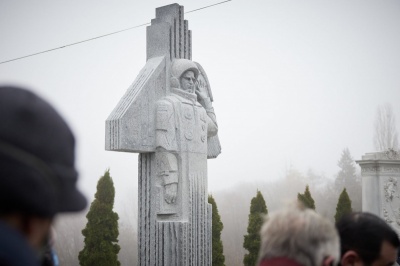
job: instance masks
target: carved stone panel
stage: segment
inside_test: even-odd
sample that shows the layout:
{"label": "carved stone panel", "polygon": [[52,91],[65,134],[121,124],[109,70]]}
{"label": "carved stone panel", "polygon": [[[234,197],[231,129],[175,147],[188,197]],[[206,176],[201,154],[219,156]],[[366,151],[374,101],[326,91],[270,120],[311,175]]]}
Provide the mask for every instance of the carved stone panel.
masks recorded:
{"label": "carved stone panel", "polygon": [[400,177],[386,177],[382,178],[381,192],[383,196],[381,200],[382,208],[382,215],[386,222],[390,224],[398,230],[400,229],[400,192],[399,188],[400,182]]}
{"label": "carved stone panel", "polygon": [[392,173],[400,174],[400,166],[384,165],[380,165],[382,166],[371,166],[363,167],[360,171],[364,174],[394,174]]}
{"label": "carved stone panel", "polygon": [[155,138],[154,134],[155,130],[154,120],[155,102],[166,94],[166,75],[167,63],[164,57],[157,57],[149,60],[134,81],[106,121],[106,150],[133,152],[150,152],[155,150]]}

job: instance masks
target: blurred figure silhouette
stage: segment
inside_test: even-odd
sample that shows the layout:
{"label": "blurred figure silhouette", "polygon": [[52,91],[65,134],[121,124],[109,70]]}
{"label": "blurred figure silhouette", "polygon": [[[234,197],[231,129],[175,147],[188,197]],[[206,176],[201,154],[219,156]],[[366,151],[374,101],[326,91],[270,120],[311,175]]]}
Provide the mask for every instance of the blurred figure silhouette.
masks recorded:
{"label": "blurred figure silhouette", "polygon": [[86,207],[86,199],[77,189],[76,184],[78,176],[74,166],[75,154],[75,141],[72,132],[62,117],[45,101],[33,93],[21,88],[2,86],[0,90],[0,227],[0,265],[15,266],[37,266],[41,264],[46,252],[52,221],[57,213],[81,211]]}

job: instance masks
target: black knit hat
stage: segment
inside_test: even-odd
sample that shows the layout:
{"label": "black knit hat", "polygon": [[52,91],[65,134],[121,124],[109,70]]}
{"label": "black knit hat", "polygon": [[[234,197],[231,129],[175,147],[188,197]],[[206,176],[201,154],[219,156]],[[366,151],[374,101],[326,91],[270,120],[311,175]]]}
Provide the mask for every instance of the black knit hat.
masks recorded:
{"label": "black knit hat", "polygon": [[20,212],[27,214],[50,217],[59,212],[69,212],[83,210],[87,203],[85,197],[76,188],[77,174],[74,165],[74,151],[75,141],[72,133],[68,126],[58,113],[45,101],[31,92],[20,88],[10,87],[0,87],[0,213]]}

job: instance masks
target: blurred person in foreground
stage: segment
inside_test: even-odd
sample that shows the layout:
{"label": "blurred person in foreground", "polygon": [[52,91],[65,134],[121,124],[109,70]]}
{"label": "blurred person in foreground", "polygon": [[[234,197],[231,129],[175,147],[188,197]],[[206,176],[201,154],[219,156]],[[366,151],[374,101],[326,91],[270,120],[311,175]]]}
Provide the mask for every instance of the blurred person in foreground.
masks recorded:
{"label": "blurred person in foreground", "polygon": [[259,254],[259,266],[312,266],[335,265],[339,260],[339,255],[340,251],[338,234],[334,226],[331,222],[317,214],[314,210],[308,209],[301,206],[291,206],[282,210],[274,212],[267,216],[266,220],[261,230],[261,246]]}
{"label": "blurred person in foreground", "polygon": [[57,213],[79,211],[84,209],[87,203],[85,198],[76,188],[77,174],[74,164],[75,141],[72,132],[61,116],[45,101],[33,93],[23,89],[12,87],[0,87],[0,228],[0,265],[15,266],[37,266],[42,263],[46,250],[53,220]]}
{"label": "blurred person in foreground", "polygon": [[344,216],[337,222],[336,226],[340,236],[341,242],[341,259],[340,264],[343,266],[353,265],[360,266],[366,265],[373,266],[390,266],[395,264],[400,243],[397,233],[382,219],[373,214],[364,212],[356,212]]}

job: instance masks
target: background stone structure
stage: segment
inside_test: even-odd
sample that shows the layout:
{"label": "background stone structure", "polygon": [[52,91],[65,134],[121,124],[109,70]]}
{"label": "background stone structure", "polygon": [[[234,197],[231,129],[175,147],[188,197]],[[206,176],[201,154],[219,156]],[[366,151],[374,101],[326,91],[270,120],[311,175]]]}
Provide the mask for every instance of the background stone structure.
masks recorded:
{"label": "background stone structure", "polygon": [[400,154],[394,150],[389,150],[384,152],[368,153],[362,156],[362,160],[356,161],[361,167],[362,181],[362,210],[364,211],[373,213],[383,218],[388,223],[398,232],[400,232]]}

